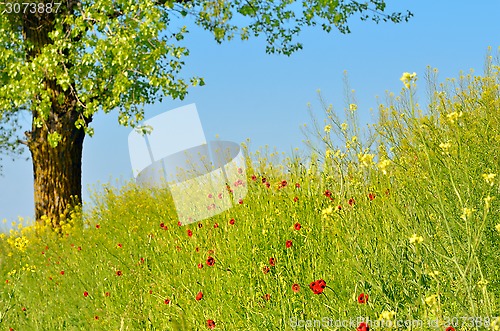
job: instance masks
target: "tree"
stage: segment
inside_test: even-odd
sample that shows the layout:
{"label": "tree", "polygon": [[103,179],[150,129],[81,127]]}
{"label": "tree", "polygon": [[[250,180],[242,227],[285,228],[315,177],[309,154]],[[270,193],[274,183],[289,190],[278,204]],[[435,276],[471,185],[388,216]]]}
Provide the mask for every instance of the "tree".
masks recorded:
{"label": "tree", "polygon": [[[0,146],[11,152],[19,151],[20,144],[27,146],[31,154],[34,178],[35,217],[39,221],[44,214],[52,221],[52,225],[57,228],[61,219],[74,207],[81,203],[81,162],[84,137],[93,133],[91,123],[95,112],[118,111],[118,120],[121,125],[139,128],[144,116],[143,106],[161,100],[164,96],[183,99],[189,86],[204,85],[203,79],[198,77],[181,78],[184,58],[190,51],[181,45],[188,32],[186,25],[195,24],[211,32],[218,43],[238,37],[242,39],[264,35],[267,41],[266,52],[289,55],[303,47],[296,39],[303,27],[319,25],[329,33],[333,27],[343,33],[349,33],[348,19],[355,15],[365,20],[400,22],[407,21],[412,16],[412,12],[385,14],[386,4],[384,0],[371,0],[367,2],[315,0],[301,2],[281,0],[183,0],[156,0],[146,1],[124,0],[61,0],[57,2],[40,1],[25,3],[21,0],[0,3],[0,83]],[[32,129],[20,137],[16,119],[23,113],[31,115]],[[172,29],[177,23],[186,24],[177,30]]]}

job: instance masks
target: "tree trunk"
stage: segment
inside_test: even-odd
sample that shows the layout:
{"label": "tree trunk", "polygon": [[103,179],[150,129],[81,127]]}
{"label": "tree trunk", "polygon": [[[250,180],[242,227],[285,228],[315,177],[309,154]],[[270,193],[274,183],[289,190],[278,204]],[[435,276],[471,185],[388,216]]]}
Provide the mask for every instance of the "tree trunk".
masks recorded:
{"label": "tree trunk", "polygon": [[50,146],[47,136],[49,132],[46,126],[38,128],[34,125],[30,134],[29,147],[31,153],[33,165],[35,214],[36,220],[40,221],[46,215],[51,221],[54,228],[58,227],[60,220],[65,218],[74,206],[81,204],[81,172],[83,143],[85,134],[83,129],[77,129],[74,124],[79,113],[69,108],[63,113],[53,118],[51,125],[51,131],[56,131],[63,137],[55,148]]}
{"label": "tree trunk", "polygon": [[[74,89],[63,91],[53,77],[46,77],[43,82],[44,89],[49,93],[51,101],[51,111],[47,118],[43,119],[41,126],[37,126],[34,121],[39,115],[37,109],[31,109],[33,120],[32,131],[26,133],[28,146],[31,153],[33,165],[34,187],[35,217],[37,221],[41,221],[44,215],[50,220],[54,228],[60,227],[60,223],[76,205],[81,204],[81,161],[85,132],[83,128],[78,129],[75,125],[76,120],[82,116],[77,105]],[[34,46],[27,50],[26,61],[33,61],[47,44],[53,43],[48,34],[54,29],[55,13],[38,13],[32,14],[23,13],[21,17],[23,38]],[[55,132],[61,135],[61,139],[55,148],[50,145],[47,134]],[[63,1],[68,14],[72,14],[72,6],[71,1]],[[89,124],[92,118],[85,118],[85,123]],[[61,94],[64,95],[63,102],[58,101]],[[71,63],[66,63],[67,69],[71,68]]]}

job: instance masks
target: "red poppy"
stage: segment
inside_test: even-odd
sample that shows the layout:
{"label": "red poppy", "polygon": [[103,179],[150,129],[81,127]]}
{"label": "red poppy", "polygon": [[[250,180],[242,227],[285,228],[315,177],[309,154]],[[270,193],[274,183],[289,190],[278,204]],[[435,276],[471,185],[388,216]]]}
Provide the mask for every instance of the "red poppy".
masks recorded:
{"label": "red poppy", "polygon": [[369,193],[368,196],[370,201],[374,200],[375,198],[375,194],[373,193]]}
{"label": "red poppy", "polygon": [[265,184],[267,188],[270,188],[270,184],[271,183],[267,182]]}
{"label": "red poppy", "polygon": [[239,199],[238,202],[239,204],[243,204],[243,199]]}
{"label": "red poppy", "polygon": [[269,264],[274,267],[276,264],[275,258],[271,257],[269,260]]}
{"label": "red poppy", "polygon": [[213,266],[215,263],[215,259],[213,257],[209,256],[206,261],[206,264],[209,266]]}
{"label": "red poppy", "polygon": [[263,184],[266,183],[266,178],[264,177],[263,176],[262,181]]}
{"label": "red poppy", "polygon": [[168,305],[172,302],[168,299],[165,299],[164,302],[164,304]]}
{"label": "red poppy", "polygon": [[251,176],[252,181],[256,181],[257,177],[254,175]]}
{"label": "red poppy", "polygon": [[100,319],[98,318],[100,317],[96,315],[94,318],[96,320]]}
{"label": "red poppy", "polygon": [[350,198],[348,202],[349,205],[352,206],[355,204],[355,200],[352,198]]}
{"label": "red poppy", "polygon": [[117,277],[118,276],[122,276],[122,272],[123,271],[119,270],[117,271],[116,272]]}
{"label": "red poppy", "polygon": [[266,274],[270,271],[270,268],[268,266],[264,266],[263,269],[263,273]]}
{"label": "red poppy", "polygon": [[178,223],[178,226],[182,226],[182,225],[181,221],[178,221],[177,225]]}
{"label": "red poppy", "polygon": [[238,168],[238,173],[241,174],[242,174],[243,171],[242,168]]}
{"label": "red poppy", "polygon": [[369,325],[365,322],[361,322],[363,323],[360,323],[356,330],[359,331],[369,331],[370,329]]}
{"label": "red poppy", "polygon": [[108,297],[110,296],[110,292],[105,292],[105,296]]}
{"label": "red poppy", "polygon": [[270,294],[265,294],[262,298],[267,301],[271,300],[270,299]]}
{"label": "red poppy", "polygon": [[445,330],[446,331],[455,331],[455,330],[452,326],[448,326]]}
{"label": "red poppy", "polygon": [[85,298],[86,297],[88,296],[88,292],[86,291],[85,290],[83,294]]}
{"label": "red poppy", "polygon": [[98,229],[100,228],[100,225],[98,224],[97,223],[95,227]]}
{"label": "red poppy", "polygon": [[300,287],[298,283],[297,285],[296,283],[292,285],[292,290],[296,293],[298,293],[300,291]]}
{"label": "red poppy", "polygon": [[311,290],[312,290],[314,294],[319,294],[323,293],[324,289],[325,287],[326,289],[326,282],[322,279],[319,280],[311,282],[309,286]]}
{"label": "red poppy", "polygon": [[201,263],[200,263],[197,265],[199,269],[202,269],[203,268],[203,264]]}
{"label": "red poppy", "polygon": [[215,322],[212,320],[207,320],[207,327],[210,329],[214,329],[215,327]]}
{"label": "red poppy", "polygon": [[301,229],[301,224],[297,222],[296,224],[295,222],[294,229],[298,231]]}
{"label": "red poppy", "polygon": [[281,187],[286,187],[287,185],[287,181],[285,180],[284,179],[281,183]]}
{"label": "red poppy", "polygon": [[210,195],[209,193],[207,197],[210,199],[214,198],[213,197],[213,196],[210,192]]}
{"label": "red poppy", "polygon": [[201,300],[203,296],[203,294],[201,291],[197,293],[196,298],[197,301]]}
{"label": "red poppy", "polygon": [[192,237],[193,234],[191,230],[187,230],[187,235],[190,237]]}
{"label": "red poppy", "polygon": [[291,240],[287,240],[286,243],[286,248],[290,248],[292,245],[292,241]]}
{"label": "red poppy", "polygon": [[24,308],[23,306],[22,311],[26,311],[27,310],[25,306]]}
{"label": "red poppy", "polygon": [[165,227],[165,224],[164,223],[160,223],[160,227],[163,228]]}
{"label": "red poppy", "polygon": [[59,272],[61,273],[59,274],[64,275],[65,273],[65,271],[63,270]]}
{"label": "red poppy", "polygon": [[296,195],[293,200],[295,202],[297,202],[299,199]]}
{"label": "red poppy", "polygon": [[300,188],[300,184],[298,183],[296,183],[295,186],[296,188]]}
{"label": "red poppy", "polygon": [[215,223],[214,226],[214,228],[218,228],[219,224],[218,226],[218,223]]}
{"label": "red poppy", "polygon": [[333,200],[332,195],[332,194],[329,190],[325,190],[324,195],[332,200]]}
{"label": "red poppy", "polygon": [[117,246],[118,248],[122,248],[124,246],[120,243],[118,243]]}
{"label": "red poppy", "polygon": [[235,223],[235,219],[231,219],[229,222],[230,225],[234,225]]}
{"label": "red poppy", "polygon": [[368,294],[362,293],[358,296],[357,302],[358,300],[358,303],[363,304],[367,303],[369,297]]}

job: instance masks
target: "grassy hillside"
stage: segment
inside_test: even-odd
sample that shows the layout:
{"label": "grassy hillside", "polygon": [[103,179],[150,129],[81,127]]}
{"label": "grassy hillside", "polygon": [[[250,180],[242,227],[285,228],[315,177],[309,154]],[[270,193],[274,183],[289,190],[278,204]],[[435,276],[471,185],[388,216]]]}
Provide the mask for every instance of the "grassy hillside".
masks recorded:
{"label": "grassy hillside", "polygon": [[28,227],[18,224],[16,230],[0,238],[0,330],[249,330],[334,329],[382,330],[392,325],[396,329],[431,330],[453,330],[500,329],[500,255],[499,179],[500,131],[500,68],[490,63],[483,76],[466,75],[438,84],[435,69],[428,72],[429,104],[424,112],[414,100],[417,76],[403,74],[401,94],[388,96],[387,103],[379,106],[379,121],[371,127],[371,134],[363,137],[356,122],[357,107],[355,103],[347,104],[343,117],[325,104],[325,122],[316,122],[310,127],[312,154],[308,161],[295,156],[279,161],[272,155],[253,154],[248,156],[247,175],[248,196],[238,206],[210,219],[180,227],[169,192],[139,188],[131,183],[119,191],[108,186],[96,199],[97,206],[89,213],[74,215],[57,234],[43,226]]}

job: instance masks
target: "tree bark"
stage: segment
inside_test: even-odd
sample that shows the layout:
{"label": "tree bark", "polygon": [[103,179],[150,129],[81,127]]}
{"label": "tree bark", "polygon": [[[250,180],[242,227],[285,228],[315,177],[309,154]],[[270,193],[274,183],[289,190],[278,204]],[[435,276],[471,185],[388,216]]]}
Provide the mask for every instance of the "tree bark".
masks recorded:
{"label": "tree bark", "polygon": [[47,125],[40,128],[33,126],[28,144],[32,156],[34,180],[35,219],[40,222],[43,216],[47,216],[54,228],[59,227],[60,220],[64,219],[75,206],[81,204],[81,172],[83,144],[85,134],[83,129],[77,129],[74,124],[79,113],[68,109],[57,116],[53,116],[50,127],[61,135],[62,139],[54,149],[50,144],[47,138],[49,131]]}

